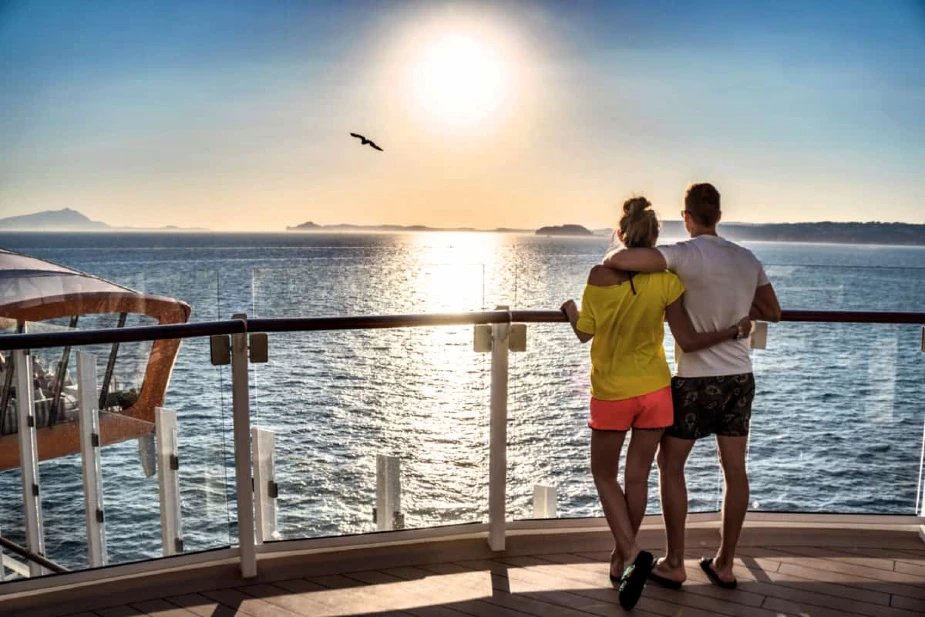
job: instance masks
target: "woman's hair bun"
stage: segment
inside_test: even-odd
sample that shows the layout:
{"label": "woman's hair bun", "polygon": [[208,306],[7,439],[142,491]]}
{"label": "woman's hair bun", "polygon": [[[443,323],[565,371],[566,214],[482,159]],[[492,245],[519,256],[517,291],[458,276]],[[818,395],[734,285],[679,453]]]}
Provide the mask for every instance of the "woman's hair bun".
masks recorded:
{"label": "woman's hair bun", "polygon": [[625,214],[632,216],[637,216],[653,205],[644,197],[634,197],[625,201],[623,205],[623,210]]}

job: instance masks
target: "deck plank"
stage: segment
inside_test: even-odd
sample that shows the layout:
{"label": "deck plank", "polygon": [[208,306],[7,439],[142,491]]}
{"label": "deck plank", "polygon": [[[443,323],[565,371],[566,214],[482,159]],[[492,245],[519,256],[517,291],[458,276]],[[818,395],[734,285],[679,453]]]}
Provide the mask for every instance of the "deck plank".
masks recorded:
{"label": "deck plank", "polygon": [[[432,595],[426,587],[416,587],[412,590],[418,600],[427,599],[421,605],[404,609],[410,614],[416,617],[463,617],[468,614],[432,600]],[[378,584],[400,580],[418,580],[419,576],[398,576],[395,572],[387,571],[367,571],[348,574],[349,578],[369,584]],[[398,568],[394,570],[404,570],[405,568]],[[415,568],[406,568],[413,570]]]}
{"label": "deck plank", "polygon": [[[556,578],[548,578],[523,576],[508,578],[509,567],[492,560],[487,560],[482,564],[470,564],[470,567],[481,566],[479,570],[490,572],[493,580],[511,593],[528,595],[546,603],[569,609],[569,614],[576,610],[580,614],[592,614],[610,617],[620,609],[614,602],[591,598],[562,589],[568,583]],[[437,571],[464,567],[457,564],[438,564],[429,568]],[[659,614],[637,608],[633,614],[642,617],[654,617]]]}
{"label": "deck plank", "polygon": [[[511,567],[496,560],[464,562],[460,565],[481,569],[501,568],[514,585],[531,584],[542,586],[553,586],[557,589],[566,591],[576,597],[570,604],[573,608],[600,615],[611,615],[618,614],[623,611],[619,605],[617,592],[607,578],[605,585],[577,580],[570,580],[541,571],[518,567]],[[633,612],[634,615],[656,615],[670,617],[682,614],[686,617],[707,617],[710,613],[696,609],[686,608],[656,599],[646,598],[645,594]]]}
{"label": "deck plank", "polygon": [[130,605],[150,617],[195,617],[195,613],[170,603],[162,599],[157,599],[133,603]]}
{"label": "deck plank", "polygon": [[756,580],[754,572],[746,568],[737,566],[733,569],[740,581],[739,588],[746,590],[752,590],[767,596],[765,607],[771,607],[775,610],[789,610],[784,606],[800,606],[798,613],[816,614],[813,611],[821,613],[873,615],[885,617],[915,617],[911,614],[904,610],[889,607],[889,594],[869,596],[877,602],[862,601],[855,595],[847,592],[839,594],[840,589],[823,589],[816,582],[787,575],[783,573],[770,573],[767,581]]}
{"label": "deck plank", "polygon": [[232,608],[231,608],[197,593],[178,596],[166,597],[165,600],[177,606],[182,607],[200,617],[237,617],[247,615]]}
{"label": "deck plank", "polygon": [[[531,604],[530,600],[497,593],[497,589],[489,573],[462,572],[431,577],[419,575],[415,576],[412,568],[403,568],[388,575],[409,583],[414,583],[416,588],[430,599],[431,604],[441,604],[440,598],[454,591],[475,597],[459,602],[442,602],[443,605],[460,613],[479,617],[496,615],[508,617],[522,617],[523,614],[536,616],[541,614],[536,612],[538,607]],[[546,613],[555,617],[559,617],[559,614]],[[573,617],[563,613],[562,617]],[[427,574],[422,569],[420,574]],[[402,577],[400,573],[404,574],[407,578]]]}
{"label": "deck plank", "polygon": [[925,602],[919,599],[916,599],[899,596],[891,596],[891,606],[893,607],[912,611],[919,615],[925,615]]}
{"label": "deck plank", "polygon": [[[587,617],[587,614],[559,602],[551,601],[546,595],[547,589],[527,589],[522,586],[511,585],[510,580],[506,577],[495,574],[487,571],[491,584],[493,593],[482,601],[488,604],[523,612],[536,617]],[[404,575],[415,576],[414,568],[406,568],[396,575]],[[423,570],[419,570],[419,574],[428,574]]]}
{"label": "deck plank", "polygon": [[237,614],[246,615],[250,617],[293,617],[298,614],[286,610],[247,594],[238,589],[229,589],[225,590],[207,591],[202,593],[206,598],[211,599],[235,610]]}
{"label": "deck plank", "polygon": [[146,617],[145,613],[127,605],[110,607],[94,610],[100,617]]}
{"label": "deck plank", "polygon": [[[891,560],[870,557],[852,556],[840,550],[821,547],[814,547],[810,548],[804,547],[795,548],[787,547],[783,551],[797,556],[801,556],[826,559],[839,563],[854,565],[874,570],[884,570],[890,572],[896,571],[895,562]],[[924,565],[918,570],[913,570],[909,575],[921,577],[925,584],[925,562],[919,562]]]}

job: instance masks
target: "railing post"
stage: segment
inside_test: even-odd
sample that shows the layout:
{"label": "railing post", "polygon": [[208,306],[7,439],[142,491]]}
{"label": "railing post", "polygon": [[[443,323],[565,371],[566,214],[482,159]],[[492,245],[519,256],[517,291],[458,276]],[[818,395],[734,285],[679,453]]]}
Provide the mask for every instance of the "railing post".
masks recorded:
{"label": "railing post", "polygon": [[163,552],[164,556],[171,556],[183,552],[183,543],[179,480],[179,461],[176,412],[157,406],[155,413],[156,446],[157,458],[156,472],[158,479],[160,514]]}
{"label": "railing post", "polygon": [[[14,352],[14,369],[16,374],[19,455],[21,472],[27,548],[34,553],[44,556],[44,542],[42,524],[41,500],[39,484],[32,370],[31,357],[26,351],[21,349]],[[40,576],[47,573],[46,569],[31,560],[29,566],[30,576]]]}
{"label": "railing post", "polygon": [[[97,369],[96,358],[91,354],[78,351],[77,355],[78,401],[79,424],[82,468],[89,563],[90,567],[100,567],[107,564],[107,556],[102,489],[102,478],[100,454],[100,432],[97,390]],[[60,365],[66,365],[66,359]]]}
{"label": "railing post", "polygon": [[557,518],[557,490],[555,486],[539,485],[534,485],[533,514],[533,519],[552,519]]}
{"label": "railing post", "polygon": [[401,488],[400,483],[400,458],[392,456],[377,454],[376,459],[376,506],[374,512],[374,516],[378,531],[387,531],[400,529],[404,526],[400,503]]}
{"label": "railing post", "polygon": [[[917,510],[916,514],[920,517],[925,517],[925,421],[923,423],[922,447],[920,457],[920,469],[918,478],[916,499],[915,506]],[[925,524],[919,525],[919,536],[921,541],[925,542]],[[925,327],[923,327],[923,345],[925,345]]]}
{"label": "railing post", "polygon": [[[506,478],[507,468],[506,461],[507,431],[508,371],[509,339],[511,327],[510,323],[497,323],[491,325],[491,368],[490,413],[489,488],[489,522],[488,543],[492,551],[503,551],[505,547],[506,507]],[[498,306],[495,310],[508,310],[507,306]]]}
{"label": "railing post", "polygon": [[[257,577],[255,538],[255,526],[251,448],[250,444],[249,377],[247,332],[231,334],[231,343],[233,428],[238,522],[238,536],[242,577],[247,578]],[[246,319],[246,315],[236,314],[232,319]]]}
{"label": "railing post", "polygon": [[277,524],[277,504],[278,490],[275,478],[275,433],[254,426],[251,430],[251,441],[253,453],[253,464],[254,492],[256,516],[256,543],[261,544],[269,540],[278,539]]}

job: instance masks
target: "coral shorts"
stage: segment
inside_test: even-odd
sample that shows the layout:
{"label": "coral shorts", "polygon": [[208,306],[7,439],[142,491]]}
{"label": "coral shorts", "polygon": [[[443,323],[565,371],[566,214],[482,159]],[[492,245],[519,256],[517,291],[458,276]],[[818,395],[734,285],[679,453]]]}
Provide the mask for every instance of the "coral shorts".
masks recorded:
{"label": "coral shorts", "polygon": [[674,418],[671,386],[651,393],[627,399],[617,400],[602,400],[591,397],[589,427],[596,430],[621,431],[627,431],[631,428],[638,429],[660,429],[669,427],[673,424]]}

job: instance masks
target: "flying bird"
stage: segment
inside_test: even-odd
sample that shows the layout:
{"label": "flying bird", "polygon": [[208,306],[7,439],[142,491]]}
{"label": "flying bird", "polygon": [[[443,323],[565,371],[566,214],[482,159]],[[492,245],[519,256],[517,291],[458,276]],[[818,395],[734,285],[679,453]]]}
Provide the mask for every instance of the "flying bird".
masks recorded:
{"label": "flying bird", "polygon": [[380,151],[385,151],[378,146],[371,140],[362,135],[354,133],[350,133],[351,136],[357,138],[361,140],[361,145],[370,145],[374,149]]}

